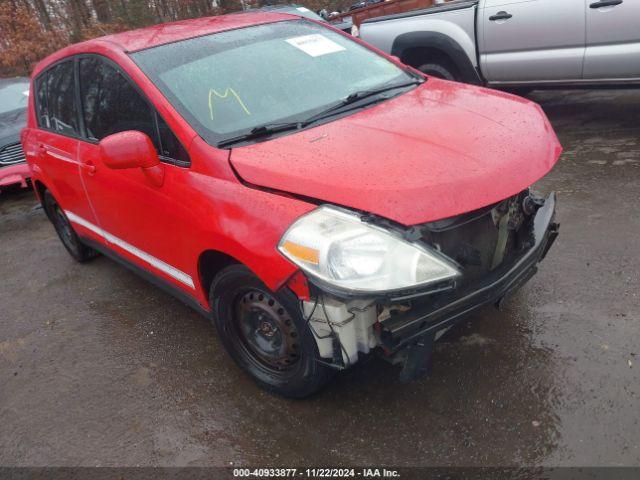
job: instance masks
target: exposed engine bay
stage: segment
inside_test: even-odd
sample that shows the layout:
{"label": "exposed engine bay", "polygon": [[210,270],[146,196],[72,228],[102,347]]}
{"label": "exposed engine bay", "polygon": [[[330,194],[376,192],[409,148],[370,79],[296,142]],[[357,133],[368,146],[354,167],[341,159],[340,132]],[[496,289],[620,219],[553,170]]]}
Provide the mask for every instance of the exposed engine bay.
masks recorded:
{"label": "exposed engine bay", "polygon": [[409,241],[422,242],[455,262],[463,274],[453,282],[430,286],[427,291],[391,292],[387,295],[367,298],[357,297],[344,297],[315,288],[311,299],[303,302],[302,309],[317,343],[320,355],[329,365],[339,369],[347,368],[357,362],[360,356],[376,351],[389,361],[403,364],[401,378],[407,380],[417,377],[426,371],[435,341],[467,313],[483,305],[491,303],[498,305],[507,294],[518,288],[532,276],[557,235],[559,226],[553,222],[555,209],[555,197],[552,193],[546,200],[527,189],[499,203],[452,218],[411,227],[403,234]]}

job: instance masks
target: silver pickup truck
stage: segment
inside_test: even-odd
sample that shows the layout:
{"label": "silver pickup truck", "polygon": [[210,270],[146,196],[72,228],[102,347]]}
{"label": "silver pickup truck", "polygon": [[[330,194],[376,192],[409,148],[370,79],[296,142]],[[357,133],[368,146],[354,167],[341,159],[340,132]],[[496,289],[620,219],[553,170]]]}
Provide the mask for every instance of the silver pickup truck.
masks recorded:
{"label": "silver pickup truck", "polygon": [[463,0],[450,2],[439,6],[366,20],[360,27],[360,37],[365,41],[399,58],[405,63],[434,76],[470,83],[510,88],[530,88],[559,86],[640,85],[640,0]]}

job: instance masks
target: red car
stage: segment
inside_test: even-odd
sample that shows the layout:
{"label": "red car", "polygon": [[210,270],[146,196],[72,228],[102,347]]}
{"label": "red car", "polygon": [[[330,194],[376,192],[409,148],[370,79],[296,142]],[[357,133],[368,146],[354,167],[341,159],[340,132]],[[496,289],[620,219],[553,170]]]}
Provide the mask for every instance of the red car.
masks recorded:
{"label": "red car", "polygon": [[402,364],[401,378],[411,379],[426,370],[435,338],[477,306],[497,302],[533,274],[557,234],[554,195],[542,200],[527,188],[553,168],[562,148],[539,106],[505,93],[429,78],[334,28],[306,19],[278,13],[249,13],[185,21],[121,33],[67,47],[41,62],[33,72],[28,121],[22,140],[37,194],[66,249],[78,261],[87,261],[100,252],[122,262],[179,296],[214,322],[229,353],[261,386],[287,396],[302,397],[320,389],[336,371],[352,366],[363,355],[375,352],[392,362]]}

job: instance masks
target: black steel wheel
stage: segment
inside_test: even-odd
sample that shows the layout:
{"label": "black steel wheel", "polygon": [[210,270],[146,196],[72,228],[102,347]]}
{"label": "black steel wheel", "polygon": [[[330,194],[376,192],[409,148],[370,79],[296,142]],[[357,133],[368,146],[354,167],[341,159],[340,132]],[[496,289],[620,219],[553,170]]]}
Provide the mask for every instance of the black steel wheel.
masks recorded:
{"label": "black steel wheel", "polygon": [[458,75],[451,66],[437,63],[425,63],[427,64],[420,65],[417,69],[428,75],[443,79],[453,81],[458,81]]}
{"label": "black steel wheel", "polygon": [[210,292],[213,319],[226,349],[239,366],[249,374],[263,388],[285,396],[298,398],[308,396],[323,387],[335,371],[321,364],[316,342],[303,317],[297,300],[291,292],[271,292],[247,267],[240,265],[232,265],[221,271],[213,281]]}
{"label": "black steel wheel", "polygon": [[263,363],[265,367],[278,371],[293,368],[299,359],[299,335],[296,327],[290,315],[278,301],[270,294],[258,289],[249,289],[244,293],[236,298],[233,327],[238,338],[249,353],[258,361]]}
{"label": "black steel wheel", "polygon": [[66,249],[74,259],[80,262],[85,262],[97,256],[97,252],[91,248],[82,243],[62,209],[50,192],[46,190],[43,195],[43,205],[45,212],[52,223],[61,241]]}

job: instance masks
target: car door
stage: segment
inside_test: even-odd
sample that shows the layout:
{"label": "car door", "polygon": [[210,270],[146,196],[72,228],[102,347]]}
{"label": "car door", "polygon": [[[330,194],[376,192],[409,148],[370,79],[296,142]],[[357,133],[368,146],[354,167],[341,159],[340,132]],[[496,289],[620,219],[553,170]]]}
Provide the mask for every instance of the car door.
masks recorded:
{"label": "car door", "polygon": [[587,40],[584,67],[584,79],[617,79],[640,78],[640,0],[586,0],[586,30]]}
{"label": "car door", "polygon": [[[116,64],[99,55],[84,55],[79,58],[79,77],[82,117],[86,138],[78,150],[81,163],[92,166],[83,170],[83,181],[94,208],[98,222],[96,228],[105,238],[109,247],[127,261],[152,272],[176,286],[193,293],[196,266],[190,251],[186,246],[190,231],[189,220],[193,214],[188,201],[188,188],[189,158],[187,152],[144,95]],[[164,171],[164,179],[161,185],[153,183],[140,168],[117,170],[110,169],[103,163],[98,142],[105,137],[125,130],[138,130],[148,135],[158,150]]]}
{"label": "car door", "polygon": [[568,81],[582,79],[582,68],[585,46],[585,15],[584,0],[485,0],[478,16],[482,73],[489,82],[494,83]]}
{"label": "car door", "polygon": [[[35,142],[36,167],[42,170],[42,175],[52,193],[67,215],[79,215],[95,223],[95,217],[83,187],[80,172],[82,167],[78,159],[78,150],[80,133],[78,99],[75,78],[75,58],[68,58],[56,64],[39,75],[35,80],[35,103],[38,128],[34,134]],[[84,236],[96,237],[94,232],[88,231],[80,225],[78,233]]]}

